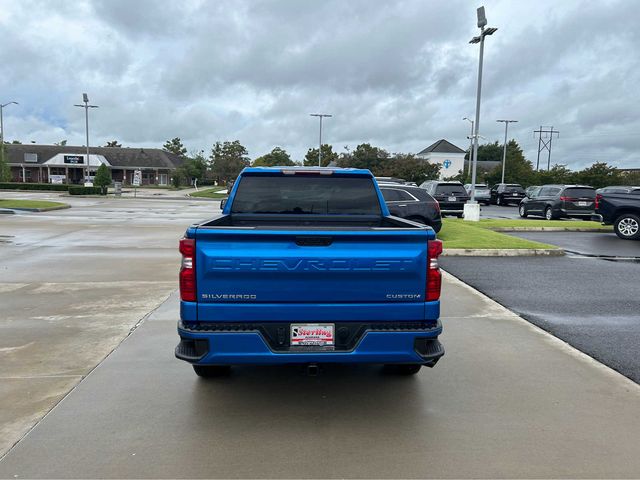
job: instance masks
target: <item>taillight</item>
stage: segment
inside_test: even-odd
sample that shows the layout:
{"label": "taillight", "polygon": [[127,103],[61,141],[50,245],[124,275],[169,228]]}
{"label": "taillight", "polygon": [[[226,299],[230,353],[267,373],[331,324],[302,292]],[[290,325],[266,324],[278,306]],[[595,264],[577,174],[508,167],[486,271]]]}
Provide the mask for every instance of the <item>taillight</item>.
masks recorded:
{"label": "taillight", "polygon": [[179,245],[179,250],[182,255],[182,261],[179,276],[179,280],[181,300],[185,301],[196,302],[196,289],[195,266],[195,239],[181,238]]}
{"label": "taillight", "polygon": [[564,196],[561,196],[560,199],[562,201],[571,201],[573,202],[577,200],[576,198]]}
{"label": "taillight", "polygon": [[436,199],[435,201],[435,208],[438,214],[442,213],[441,212],[440,205],[438,201]]}
{"label": "taillight", "polygon": [[432,301],[439,300],[441,292],[441,273],[439,268],[438,259],[443,250],[442,241],[438,240],[432,240],[428,242],[427,271],[426,294],[426,301]]}
{"label": "taillight", "polygon": [[595,201],[595,209],[599,209],[600,205],[600,202],[603,196],[599,193],[600,194],[596,194]]}

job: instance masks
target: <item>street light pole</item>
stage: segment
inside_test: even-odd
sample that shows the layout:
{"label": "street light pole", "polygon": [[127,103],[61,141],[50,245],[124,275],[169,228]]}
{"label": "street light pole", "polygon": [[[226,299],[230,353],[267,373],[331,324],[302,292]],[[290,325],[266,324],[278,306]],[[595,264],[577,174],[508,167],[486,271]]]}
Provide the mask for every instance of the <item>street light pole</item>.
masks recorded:
{"label": "street light pole", "polygon": [[[4,136],[3,115],[3,108],[9,105],[13,104],[18,105],[18,102],[12,101],[4,104],[0,104],[0,157],[2,160],[3,165],[4,163]],[[23,178],[24,181],[24,175]]]}
{"label": "street light pole", "polygon": [[89,134],[88,111],[89,108],[100,108],[96,105],[90,105],[87,93],[83,93],[83,99],[84,105],[76,104],[73,106],[85,108],[85,115],[86,137],[86,153],[87,159],[85,173],[85,183],[87,183],[89,178],[90,170],[89,144]]}
{"label": "street light pole", "polygon": [[477,25],[480,29],[480,35],[472,38],[469,42],[470,44],[480,43],[477,91],[474,132],[473,139],[473,158],[471,186],[471,194],[470,205],[468,211],[470,220],[479,220],[479,208],[475,200],[475,189],[477,169],[477,160],[481,98],[482,75],[483,65],[484,42],[485,36],[492,35],[498,29],[494,27],[485,28],[487,23],[484,6],[477,8]]}
{"label": "street light pole", "polygon": [[511,123],[516,123],[519,121],[515,120],[496,120],[497,122],[506,124],[505,125],[505,136],[503,148],[502,174],[501,183],[505,183],[505,168],[506,158],[507,140],[507,136],[508,124]]}
{"label": "street light pole", "polygon": [[317,117],[319,117],[319,157],[318,164],[319,168],[321,165],[321,161],[322,155],[321,151],[322,143],[322,123],[323,117],[332,117],[332,115],[330,114],[310,114],[310,116]]}
{"label": "street light pole", "polygon": [[469,158],[468,165],[469,163],[468,171],[468,175],[471,176],[472,158],[473,141],[474,129],[474,121],[468,118],[469,117],[464,117],[463,120],[468,120],[471,124],[471,131],[470,136],[467,137],[470,139]]}

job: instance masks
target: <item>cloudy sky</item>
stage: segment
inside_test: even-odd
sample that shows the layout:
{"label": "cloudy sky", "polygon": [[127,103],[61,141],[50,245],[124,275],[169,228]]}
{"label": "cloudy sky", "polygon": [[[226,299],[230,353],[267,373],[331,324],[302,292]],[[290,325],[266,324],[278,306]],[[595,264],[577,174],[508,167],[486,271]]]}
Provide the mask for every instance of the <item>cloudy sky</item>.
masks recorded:
{"label": "cloudy sky", "polygon": [[[241,140],[253,159],[280,145],[299,161],[309,147],[317,145],[318,121],[308,113],[325,111],[334,117],[325,121],[324,140],[338,150],[366,142],[397,152],[416,152],[443,137],[466,149],[469,124],[461,118],[475,114],[478,46],[467,43],[477,33],[475,3],[467,0],[281,0],[193,0],[179,1],[124,0],[66,1],[0,0],[0,102],[19,101],[4,109],[5,139],[49,144],[66,138],[69,144],[84,145],[84,110],[72,107],[85,91],[100,108],[91,111],[91,144],[101,144],[115,138],[126,146],[160,146],[168,138],[180,136],[190,151],[208,150],[216,140]],[[640,167],[640,8],[638,1],[511,1],[485,0],[489,25],[500,28],[486,43],[480,133],[489,141],[502,139],[504,128],[494,120],[501,118],[517,119],[508,132],[524,147],[527,157],[535,162],[538,142],[532,131],[542,125],[553,125],[561,134],[553,143],[552,162],[578,168],[600,160],[619,166]]]}

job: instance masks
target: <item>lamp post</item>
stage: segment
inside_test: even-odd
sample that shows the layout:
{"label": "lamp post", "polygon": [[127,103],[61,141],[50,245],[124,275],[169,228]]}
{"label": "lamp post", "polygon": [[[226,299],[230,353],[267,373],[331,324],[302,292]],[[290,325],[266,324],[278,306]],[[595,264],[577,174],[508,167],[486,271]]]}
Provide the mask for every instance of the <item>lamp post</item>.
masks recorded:
{"label": "lamp post", "polygon": [[484,7],[482,6],[477,9],[477,25],[480,29],[480,35],[472,38],[468,43],[473,44],[480,43],[478,77],[477,92],[473,141],[473,159],[471,185],[471,197],[468,208],[465,205],[465,219],[475,221],[479,221],[479,206],[475,200],[475,190],[477,167],[477,158],[479,131],[480,108],[481,102],[482,71],[483,67],[484,41],[486,36],[491,35],[498,30],[494,27],[485,28],[487,24]]}
{"label": "lamp post", "polygon": [[[4,104],[0,104],[0,157],[2,160],[3,165],[4,163],[4,136],[3,115],[3,108],[9,105],[13,104],[18,105],[19,102],[11,101]],[[24,181],[24,176],[23,179]]]}
{"label": "lamp post", "polygon": [[505,183],[505,168],[506,158],[507,140],[507,136],[508,124],[511,123],[516,123],[519,121],[515,120],[496,120],[496,122],[503,123],[505,124],[505,136],[503,148],[502,174],[501,183]]}
{"label": "lamp post", "polygon": [[319,117],[319,157],[318,164],[319,168],[321,165],[321,161],[322,155],[321,151],[322,143],[322,122],[323,118],[328,117],[332,117],[332,115],[330,114],[321,114],[318,113],[314,114],[310,114],[310,116],[317,117]]}
{"label": "lamp post", "polygon": [[474,121],[470,119],[467,117],[463,117],[463,120],[468,120],[471,124],[471,131],[470,136],[467,137],[470,139],[469,158],[469,164],[468,173],[469,177],[471,175],[472,159],[473,140],[474,130]]}
{"label": "lamp post", "polygon": [[90,168],[89,149],[89,135],[88,112],[88,108],[100,108],[96,105],[90,105],[87,93],[83,93],[83,101],[84,105],[80,104],[75,104],[76,107],[81,107],[85,109],[86,138],[86,144],[87,160],[85,174],[85,184],[89,181]]}

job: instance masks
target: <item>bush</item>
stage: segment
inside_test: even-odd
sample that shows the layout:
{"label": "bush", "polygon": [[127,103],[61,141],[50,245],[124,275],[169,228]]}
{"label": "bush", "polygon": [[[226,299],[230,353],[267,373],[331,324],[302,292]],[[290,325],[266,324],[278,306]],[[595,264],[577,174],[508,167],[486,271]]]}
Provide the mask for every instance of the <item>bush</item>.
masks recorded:
{"label": "bush", "polygon": [[107,188],[112,182],[112,177],[111,172],[105,164],[101,164],[97,170],[93,183],[95,187],[96,186],[101,188],[101,193],[106,194],[107,192]]}
{"label": "bush", "polygon": [[68,190],[70,195],[103,195],[107,193],[105,192],[103,193],[102,187],[94,186],[95,187],[73,186],[69,186]]}
{"label": "bush", "polygon": [[17,183],[7,182],[5,183],[0,183],[0,189],[11,190],[35,190],[58,191],[67,191],[69,188],[69,186],[64,184],[56,184],[34,183]]}

